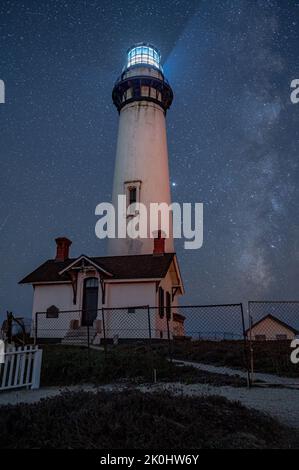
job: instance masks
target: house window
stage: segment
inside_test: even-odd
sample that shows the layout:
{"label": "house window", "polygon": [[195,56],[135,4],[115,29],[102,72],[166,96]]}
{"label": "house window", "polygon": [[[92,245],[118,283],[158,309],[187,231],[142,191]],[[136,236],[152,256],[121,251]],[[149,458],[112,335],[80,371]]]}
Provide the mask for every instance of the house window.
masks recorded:
{"label": "house window", "polygon": [[164,289],[161,287],[159,287],[158,295],[159,297],[159,315],[161,319],[164,317]]}
{"label": "house window", "polygon": [[266,335],[255,335],[255,340],[258,341],[266,341]]}
{"label": "house window", "polygon": [[55,306],[53,305],[49,307],[46,312],[46,318],[58,318],[59,314],[59,309]]}
{"label": "house window", "polygon": [[276,337],[277,340],[284,341],[282,340],[287,340],[287,335],[285,334],[277,334]]}
{"label": "house window", "polygon": [[167,290],[166,295],[166,313],[168,321],[171,320],[171,295]]}
{"label": "house window", "polygon": [[89,278],[88,277],[85,281],[85,287],[88,288],[98,288],[98,279],[93,277]]}

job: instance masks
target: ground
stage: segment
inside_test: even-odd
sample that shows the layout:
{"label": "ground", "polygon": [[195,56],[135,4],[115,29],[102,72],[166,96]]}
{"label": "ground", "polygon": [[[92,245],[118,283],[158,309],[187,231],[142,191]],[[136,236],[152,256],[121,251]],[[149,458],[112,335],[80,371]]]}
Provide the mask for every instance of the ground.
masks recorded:
{"label": "ground", "polygon": [[188,384],[177,382],[160,382],[156,384],[110,384],[104,385],[84,384],[65,387],[44,387],[38,390],[20,390],[12,391],[0,394],[0,406],[9,405],[16,405],[22,403],[30,404],[35,403],[45,398],[53,398],[65,392],[75,392],[82,391],[95,392],[100,391],[109,392],[126,392],[133,389],[147,393],[166,391],[174,394],[197,397],[218,395],[241,403],[245,406],[262,412],[279,420],[282,424],[299,430],[299,391],[295,389],[279,388],[255,388],[251,389],[226,386],[216,387],[205,384]]}
{"label": "ground", "polygon": [[[110,350],[106,357],[103,351],[88,350],[76,347],[48,346],[43,350],[42,389],[33,391],[20,390],[0,394],[0,428],[7,430],[0,446],[7,447],[53,447],[57,446],[102,448],[102,442],[97,437],[105,431],[106,445],[111,448],[115,446],[139,448],[146,444],[159,448],[159,432],[163,435],[161,447],[166,446],[168,435],[173,436],[173,448],[190,447],[192,432],[196,438],[195,448],[224,447],[242,448],[299,447],[299,390],[285,387],[282,377],[270,376],[279,382],[276,387],[247,389],[246,374],[241,370],[193,363],[171,363],[166,355],[159,353],[150,353],[149,349],[141,345],[136,348]],[[93,423],[92,407],[99,404],[96,413],[100,423]],[[84,434],[87,418],[92,423],[91,430]],[[153,384],[153,368],[156,368],[158,383]],[[133,419],[137,422],[129,430],[126,423]],[[157,407],[157,397],[163,402],[165,408]],[[63,436],[60,442],[56,442],[56,434]],[[187,419],[182,403],[190,413]],[[34,433],[25,430],[30,428],[34,422]],[[129,414],[123,410],[123,406],[129,406]],[[141,413],[142,419],[136,416],[136,410]],[[168,433],[164,439],[164,425]],[[64,432],[59,426],[65,426]],[[150,431],[153,442],[148,435]],[[151,429],[154,422],[155,430]]]}
{"label": "ground", "polygon": [[200,397],[177,396],[169,393],[143,393],[133,390],[124,392],[69,392],[51,399],[43,400],[35,404],[0,407],[0,423],[1,435],[0,448],[53,448],[132,449],[165,449],[266,448],[299,448],[296,434],[273,419],[254,410],[247,409],[240,404],[218,396]]}

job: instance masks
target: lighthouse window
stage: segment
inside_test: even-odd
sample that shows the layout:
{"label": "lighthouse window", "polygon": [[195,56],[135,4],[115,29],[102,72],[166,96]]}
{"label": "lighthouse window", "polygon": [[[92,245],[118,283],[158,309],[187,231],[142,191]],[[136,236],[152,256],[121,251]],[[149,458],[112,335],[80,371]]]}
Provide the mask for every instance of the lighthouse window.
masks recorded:
{"label": "lighthouse window", "polygon": [[129,204],[133,204],[137,202],[137,188],[135,187],[130,187],[129,190]]}
{"label": "lighthouse window", "polygon": [[149,89],[150,91],[149,87],[146,86],[142,86],[141,89],[141,95],[144,96],[149,96]]}
{"label": "lighthouse window", "polygon": [[150,88],[150,96],[155,99],[157,99],[157,90],[154,88]]}
{"label": "lighthouse window", "polygon": [[128,99],[132,98],[133,94],[133,89],[131,88],[129,88],[126,93],[126,99]]}
{"label": "lighthouse window", "polygon": [[135,180],[137,181],[128,181],[124,183],[124,187],[125,191],[127,208],[127,217],[135,216],[138,212],[138,205],[140,201],[141,181],[139,180]]}

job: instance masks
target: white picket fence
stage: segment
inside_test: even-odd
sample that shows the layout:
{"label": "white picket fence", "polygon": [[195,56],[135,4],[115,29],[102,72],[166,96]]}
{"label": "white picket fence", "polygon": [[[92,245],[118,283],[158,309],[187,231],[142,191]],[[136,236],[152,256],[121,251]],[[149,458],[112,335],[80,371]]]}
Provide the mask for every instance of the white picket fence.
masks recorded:
{"label": "white picket fence", "polygon": [[0,364],[0,392],[12,389],[20,388],[24,387],[32,389],[38,389],[40,385],[40,377],[42,358],[42,350],[35,346],[15,347],[9,346],[5,348],[4,357],[4,363]]}

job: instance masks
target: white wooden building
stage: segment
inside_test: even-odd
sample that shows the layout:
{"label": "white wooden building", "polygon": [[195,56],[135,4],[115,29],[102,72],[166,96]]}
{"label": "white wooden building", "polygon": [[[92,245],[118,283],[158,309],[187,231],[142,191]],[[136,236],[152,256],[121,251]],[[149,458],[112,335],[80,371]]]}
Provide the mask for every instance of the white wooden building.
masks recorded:
{"label": "white wooden building", "polygon": [[90,257],[83,255],[76,258],[69,258],[69,247],[71,243],[67,238],[58,238],[56,257],[47,261],[19,282],[23,284],[31,284],[33,288],[33,303],[32,318],[35,326],[37,320],[38,339],[61,340],[74,331],[89,325],[98,337],[103,337],[103,307],[104,309],[105,333],[107,338],[143,338],[149,337],[149,323],[148,314],[150,310],[150,325],[152,338],[167,338],[167,327],[166,314],[170,312],[169,326],[171,335],[183,336],[182,317],[179,312],[178,301],[184,290],[175,253],[156,252],[148,255],[139,255],[100,257]]}

